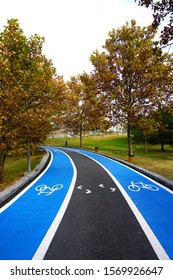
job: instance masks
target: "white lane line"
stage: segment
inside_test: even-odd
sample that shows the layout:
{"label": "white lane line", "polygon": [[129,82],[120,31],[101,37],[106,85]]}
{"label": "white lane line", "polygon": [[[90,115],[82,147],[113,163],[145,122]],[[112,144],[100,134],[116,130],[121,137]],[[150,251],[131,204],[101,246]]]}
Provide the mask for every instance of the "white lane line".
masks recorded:
{"label": "white lane line", "polygon": [[46,234],[38,248],[32,259],[33,260],[43,260],[44,257],[46,253],[55,234],[58,228],[66,210],[72,195],[76,181],[77,175],[77,171],[73,161],[72,160],[67,154],[61,151],[63,153],[69,158],[73,167],[74,173],[69,189],[63,202],[55,218]]}
{"label": "white lane line", "polygon": [[17,195],[6,204],[0,209],[0,214],[4,211],[11,205],[20,197],[29,189],[44,175],[49,168],[52,163],[53,159],[53,155],[51,151],[49,149],[45,149],[49,151],[51,155],[51,159],[48,165],[38,177],[23,190]]}
{"label": "white lane line", "polygon": [[[157,238],[140,212],[122,186],[109,170],[103,165],[95,159],[90,156],[78,151],[78,153],[80,153],[91,159],[97,163],[103,168],[105,169],[105,170],[109,175],[118,187],[124,197],[134,214],[139,223],[148,239],[156,254],[160,260],[168,260],[170,259],[166,252]],[[137,172],[137,173],[141,174],[138,172]]]}
{"label": "white lane line", "polygon": [[[173,195],[173,190],[170,189],[157,181],[146,175],[142,173],[139,172],[141,171],[138,171],[129,166],[126,165],[118,161],[115,160],[117,159],[113,159],[105,156],[101,154],[98,155],[102,157],[103,158],[108,159],[113,162],[117,162],[115,163],[121,166],[126,167],[128,169],[133,171],[133,172],[138,174],[144,178],[149,179],[149,180],[163,189]],[[86,154],[79,150],[74,148],[69,148],[66,150],[72,150],[72,151],[80,153],[87,156]],[[95,154],[93,153],[89,151],[91,154]],[[88,156],[89,157],[93,159],[92,157]]]}
{"label": "white lane line", "polygon": [[[132,168],[131,167],[124,164],[123,163],[116,161],[116,159],[114,160],[110,158],[108,158],[106,159],[112,160],[110,161],[115,162],[115,160],[117,164],[123,167],[125,167],[130,170],[131,170],[136,173],[143,177],[144,178],[149,179],[149,180],[163,189],[173,195],[173,190],[172,190],[158,182],[150,177],[142,173],[139,172],[141,171],[138,171]],[[101,155],[99,155],[105,158],[105,156]]]}

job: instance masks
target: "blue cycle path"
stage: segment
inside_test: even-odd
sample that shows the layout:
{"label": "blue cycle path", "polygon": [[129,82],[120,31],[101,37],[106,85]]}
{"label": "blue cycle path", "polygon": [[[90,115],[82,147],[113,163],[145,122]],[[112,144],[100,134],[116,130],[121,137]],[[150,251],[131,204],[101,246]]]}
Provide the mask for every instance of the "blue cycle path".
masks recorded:
{"label": "blue cycle path", "polygon": [[[32,259],[40,244],[48,231],[61,207],[74,177],[74,168],[70,159],[64,152],[48,147],[47,148],[52,154],[52,161],[47,171],[31,184],[15,199],[0,209],[0,259],[7,260],[13,260],[18,259],[23,260]],[[88,156],[99,163],[110,172],[119,183],[138,209],[171,260],[173,258],[173,192],[169,191],[162,186],[147,177],[120,163],[101,155],[81,150],[73,150]],[[142,182],[147,185],[154,185],[158,187],[159,191],[153,191],[144,188],[137,192],[133,192],[128,187],[132,181],[137,182]],[[49,195],[45,193],[39,193],[37,187],[40,185],[46,185],[51,188],[58,184],[62,184],[63,188],[54,191]]]}
{"label": "blue cycle path", "polygon": [[[82,150],[72,149],[73,150],[80,153],[90,157],[95,160],[103,166],[113,175],[123,188],[127,194],[133,202],[142,215],[152,231],[162,246],[169,258],[173,260],[173,192],[165,188],[158,183],[136,171],[131,168],[104,156],[94,153]],[[143,182],[144,184],[157,186],[159,190],[157,191],[152,191],[144,188],[139,191],[132,191],[127,187],[133,182]]]}
{"label": "blue cycle path", "polygon": [[[74,169],[70,159],[66,154],[61,151],[57,151],[57,149],[47,148],[52,154],[52,160],[51,164],[44,174],[39,179],[34,181],[34,183],[27,187],[20,197],[7,207],[2,207],[0,210],[0,259],[7,260],[28,260],[32,258],[52,223],[59,210],[71,184],[74,174]],[[53,192],[49,195],[45,193],[40,193],[36,189],[37,186],[42,185],[46,185],[51,188],[58,184],[62,184],[64,187]]]}

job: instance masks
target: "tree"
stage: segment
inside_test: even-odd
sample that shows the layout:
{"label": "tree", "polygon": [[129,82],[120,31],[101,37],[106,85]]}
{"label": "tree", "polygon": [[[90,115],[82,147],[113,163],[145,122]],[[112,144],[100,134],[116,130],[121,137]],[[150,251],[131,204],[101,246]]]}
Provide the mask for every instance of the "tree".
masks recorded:
{"label": "tree", "polygon": [[55,82],[54,81],[55,69],[52,64],[42,53],[42,46],[44,42],[44,39],[37,35],[32,36],[28,38],[24,35],[23,30],[19,27],[19,23],[16,19],[8,20],[8,24],[0,34],[0,117],[0,184],[3,179],[3,171],[5,159],[8,152],[10,151],[21,154],[28,149],[28,158],[29,160],[30,151],[33,149],[44,139],[50,128],[49,115],[49,104],[52,99],[53,95],[52,89]]}
{"label": "tree", "polygon": [[79,76],[80,80],[82,84],[82,88],[84,95],[84,100],[85,114],[87,118],[86,126],[86,130],[90,130],[94,131],[95,130],[100,129],[104,130],[108,128],[108,121],[105,119],[106,115],[106,102],[105,95],[99,92],[97,86],[95,78],[95,75],[94,75],[90,73],[89,75],[85,72]]}
{"label": "tree", "polygon": [[140,6],[150,7],[153,11],[153,21],[152,26],[154,30],[158,29],[158,28],[163,20],[164,22],[164,19],[169,17],[169,23],[163,27],[162,32],[161,30],[160,42],[161,46],[165,46],[173,44],[173,2],[169,0],[162,0],[158,1],[154,0],[135,0],[135,2],[138,2]]}
{"label": "tree", "polygon": [[53,92],[54,92],[53,97],[49,105],[49,112],[51,113],[51,117],[52,129],[57,129],[63,126],[63,116],[66,115],[67,108],[67,104],[66,100],[67,96],[67,85],[63,78],[63,76],[59,76],[59,75],[55,78],[55,82]]}
{"label": "tree", "polygon": [[122,123],[127,126],[128,144],[128,152],[129,156],[133,156],[132,142],[131,137],[131,128],[136,125],[141,115],[146,116],[150,114],[152,110],[155,110],[163,99],[163,94],[166,101],[169,89],[171,88],[167,85],[172,85],[172,65],[167,54],[164,54],[160,51],[155,51],[155,42],[153,41],[154,35],[150,28],[146,27],[142,28],[136,25],[136,23],[133,19],[130,26],[128,22],[119,29],[115,31],[114,29],[109,33],[109,37],[106,41],[103,48],[107,51],[100,53],[96,50],[91,56],[91,61],[94,67],[94,72],[96,76],[98,87],[100,91],[105,93],[109,107],[108,116],[112,123]]}
{"label": "tree", "polygon": [[160,121],[160,125],[158,130],[156,131],[158,132],[153,133],[149,139],[150,142],[155,144],[157,143],[161,144],[161,150],[164,151],[164,148],[165,144],[173,144],[173,115],[169,112],[169,108],[168,108],[164,106],[161,109],[160,107],[157,113],[157,120],[159,117]]}
{"label": "tree", "polygon": [[64,102],[66,109],[62,117],[63,123],[67,130],[69,130],[80,135],[80,147],[84,146],[82,142],[83,136],[83,131],[94,130],[102,126],[106,125],[106,121],[104,117],[104,105],[103,107],[104,98],[97,90],[93,75],[89,75],[84,72],[84,73],[75,77],[71,77],[70,81],[67,82],[67,89],[66,96]]}
{"label": "tree", "polygon": [[152,113],[146,116],[141,115],[141,116],[138,117],[139,119],[136,127],[132,127],[132,131],[134,136],[136,139],[141,138],[139,139],[144,140],[145,146],[145,152],[148,153],[148,149],[147,140],[150,139],[151,136],[159,131],[159,129],[161,125],[161,121],[159,117],[160,115],[156,112],[152,112]]}
{"label": "tree", "polygon": [[80,138],[80,147],[82,147],[82,139],[83,123],[83,119],[84,115],[83,114],[83,110],[82,105],[83,107],[82,92],[82,85],[77,77],[76,78],[75,76],[70,78],[70,79],[67,83],[67,88],[66,95],[64,101],[65,106],[66,106],[62,116],[63,126],[64,124],[65,129],[73,133],[78,134],[79,132]]}

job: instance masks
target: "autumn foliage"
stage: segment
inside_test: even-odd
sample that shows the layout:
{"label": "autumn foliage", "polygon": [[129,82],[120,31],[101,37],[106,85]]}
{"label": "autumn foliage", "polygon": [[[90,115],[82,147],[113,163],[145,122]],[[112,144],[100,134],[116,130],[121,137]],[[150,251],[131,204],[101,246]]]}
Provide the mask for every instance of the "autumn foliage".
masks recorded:
{"label": "autumn foliage", "polygon": [[156,114],[163,107],[167,109],[172,117],[173,99],[172,91],[173,81],[173,55],[164,53],[155,40],[156,31],[151,26],[142,28],[136,24],[135,19],[118,29],[110,31],[101,52],[97,50],[91,54],[90,60],[94,70],[89,74],[83,73],[71,78],[66,83],[61,76],[57,76],[52,63],[42,53],[44,39],[37,35],[27,38],[19,25],[18,20],[12,19],[0,34],[0,184],[3,179],[3,169],[6,156],[9,153],[25,154],[33,150],[45,139],[51,128],[51,124],[72,133],[80,135],[80,144],[82,148],[82,138],[83,132],[99,129],[106,129],[113,124],[121,124],[127,129],[128,143],[128,155],[133,157],[132,137],[132,128],[139,128],[145,137],[160,130],[159,118],[155,118]]}
{"label": "autumn foliage", "polygon": [[42,53],[42,46],[45,39],[35,35],[27,38],[20,27],[18,21],[14,19],[10,19],[3,32],[0,33],[0,182],[2,182],[3,176],[3,170],[5,158],[9,151],[21,154],[25,151],[34,149],[36,145],[45,138],[50,128],[49,113],[48,106],[52,98],[52,90],[54,83],[54,78],[55,70],[51,63]]}
{"label": "autumn foliage", "polygon": [[160,106],[163,104],[167,104],[170,99],[172,94],[173,72],[172,56],[162,52],[155,43],[154,38],[155,34],[150,27],[143,27],[137,26],[136,21],[132,20],[130,24],[129,23],[116,30],[114,29],[109,32],[109,36],[105,43],[103,52],[101,54],[97,49],[91,56],[91,61],[94,67],[94,72],[100,92],[104,92],[107,99],[108,109],[107,116],[113,124],[121,123],[127,128],[128,136],[128,152],[130,156],[133,155],[131,136],[131,130],[132,126],[141,125],[141,115],[143,118],[143,129],[153,131],[152,122],[149,126],[148,116]]}

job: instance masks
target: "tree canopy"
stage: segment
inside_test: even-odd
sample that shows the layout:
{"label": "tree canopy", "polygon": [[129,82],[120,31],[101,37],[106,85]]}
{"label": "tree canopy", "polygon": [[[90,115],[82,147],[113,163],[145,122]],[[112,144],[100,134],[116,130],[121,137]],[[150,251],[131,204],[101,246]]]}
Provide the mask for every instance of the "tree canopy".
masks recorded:
{"label": "tree canopy", "polygon": [[150,7],[153,11],[153,21],[152,25],[153,29],[158,29],[158,28],[162,22],[166,19],[169,19],[169,21],[167,25],[164,25],[164,26],[161,32],[160,41],[161,46],[165,46],[169,44],[173,44],[173,1],[169,0],[159,0],[161,1],[155,0],[134,0],[141,6]]}
{"label": "tree canopy", "polygon": [[80,147],[82,147],[82,136],[84,131],[94,130],[98,128],[106,126],[107,123],[104,117],[105,116],[104,111],[104,97],[98,92],[95,81],[95,75],[90,75],[84,72],[83,74],[77,76],[71,77],[69,81],[67,82],[65,96],[62,92],[63,97],[63,101],[64,107],[62,112],[60,112],[62,119],[62,124],[66,130],[70,131],[73,133],[80,135]]}
{"label": "tree canopy", "polygon": [[46,58],[42,53],[42,47],[45,39],[37,35],[32,36],[28,38],[25,36],[23,31],[20,27],[17,19],[11,19],[0,34],[0,182],[2,182],[4,161],[7,153],[10,151],[21,153],[27,149],[31,150],[43,140],[50,128],[49,115],[48,106],[52,98],[52,90],[54,87],[54,81],[55,69],[52,65],[51,61],[46,59]]}
{"label": "tree canopy", "polygon": [[131,139],[131,127],[137,124],[140,119],[141,115],[146,116],[153,110],[157,108],[162,101],[166,102],[172,92],[172,75],[173,73],[171,57],[157,50],[154,40],[154,35],[149,26],[142,28],[136,25],[136,22],[132,19],[131,24],[127,23],[119,29],[109,32],[109,37],[106,41],[104,47],[105,51],[100,53],[96,50],[91,56],[91,61],[94,67],[94,72],[96,76],[98,88],[106,95],[108,106],[108,110],[107,115],[112,123],[122,123],[127,126],[128,134],[128,151],[129,155],[133,155]]}

